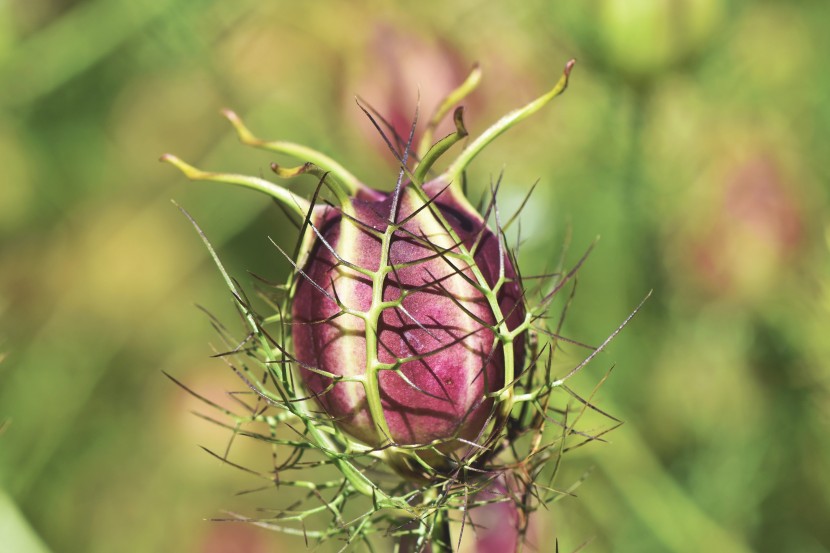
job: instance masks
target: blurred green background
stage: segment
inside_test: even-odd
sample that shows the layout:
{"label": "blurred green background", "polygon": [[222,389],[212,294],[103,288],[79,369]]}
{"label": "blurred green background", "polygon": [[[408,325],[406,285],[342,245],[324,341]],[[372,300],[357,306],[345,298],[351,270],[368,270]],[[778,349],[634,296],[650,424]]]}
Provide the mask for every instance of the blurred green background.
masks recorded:
{"label": "blurred green background", "polygon": [[[196,302],[231,320],[231,300],[192,227],[169,201],[174,198],[198,219],[234,274],[248,284],[247,269],[277,280],[290,269],[266,238],[291,245],[294,231],[264,196],[215,184],[193,184],[156,159],[167,150],[203,167],[266,175],[272,156],[241,147],[217,110],[231,106],[263,137],[307,143],[333,156],[377,188],[393,187],[395,166],[353,101],[360,94],[384,113],[409,118],[419,89],[426,111],[479,60],[484,70],[483,84],[467,103],[466,124],[473,133],[552,86],[570,56],[579,59],[566,94],[494,144],[469,173],[474,198],[503,167],[503,210],[516,206],[537,177],[541,182],[523,218],[521,263],[525,274],[540,273],[559,257],[568,228],[572,230],[572,263],[598,234],[602,238],[583,270],[567,330],[577,340],[600,343],[652,288],[654,292],[641,314],[579,379],[585,390],[616,365],[597,402],[627,422],[603,443],[580,449],[564,465],[570,477],[595,467],[578,496],[539,516],[534,542],[548,552],[555,535],[566,552],[591,539],[590,552],[830,552],[830,223],[826,188],[830,178],[830,2],[816,1],[618,0],[491,2],[460,0],[404,4],[376,1],[0,0],[0,425],[0,550],[12,552],[259,552],[303,549],[302,542],[245,525],[207,522],[227,509],[248,512],[274,504],[269,494],[237,497],[252,481],[196,447],[224,448],[227,434],[190,414],[198,405],[162,375],[163,369],[214,399],[239,384],[220,361],[208,359],[213,332]],[[240,441],[239,455],[255,460],[262,452]]]}

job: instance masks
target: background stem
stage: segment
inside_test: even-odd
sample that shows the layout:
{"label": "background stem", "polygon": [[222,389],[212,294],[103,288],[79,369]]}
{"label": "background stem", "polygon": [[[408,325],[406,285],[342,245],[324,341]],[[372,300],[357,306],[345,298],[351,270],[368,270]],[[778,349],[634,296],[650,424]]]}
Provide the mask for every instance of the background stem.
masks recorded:
{"label": "background stem", "polygon": [[431,542],[432,553],[452,553],[453,549],[450,532],[450,522],[447,510],[441,510],[436,515],[435,523],[432,531]]}

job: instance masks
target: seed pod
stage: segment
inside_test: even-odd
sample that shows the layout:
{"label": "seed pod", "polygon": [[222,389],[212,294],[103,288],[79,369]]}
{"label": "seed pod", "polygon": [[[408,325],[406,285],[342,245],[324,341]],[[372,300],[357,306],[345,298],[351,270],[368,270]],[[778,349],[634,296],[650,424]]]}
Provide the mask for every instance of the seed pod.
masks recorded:
{"label": "seed pod", "polygon": [[[203,398],[206,403],[229,419],[233,434],[253,437],[272,447],[273,471],[246,470],[277,484],[288,506],[258,524],[316,540],[317,545],[336,536],[349,545],[391,535],[400,551],[452,551],[451,514],[485,527],[477,546],[506,551],[525,540],[531,513],[561,496],[551,485],[564,452],[599,438],[608,429],[584,431],[575,426],[587,409],[620,423],[564,384],[599,354],[633,314],[597,348],[560,336],[569,297],[558,318],[549,316],[551,305],[587,257],[587,252],[571,270],[537,276],[530,291],[523,290],[513,258],[504,245],[504,233],[516,216],[501,224],[495,192],[484,214],[479,214],[466,200],[461,183],[466,167],[491,141],[565,90],[573,61],[552,90],[500,119],[461,151],[441,174],[431,177],[435,160],[466,135],[460,107],[454,111],[455,132],[432,144],[439,121],[479,82],[478,68],[442,103],[428,122],[417,147],[413,149],[414,123],[407,141],[395,136],[400,173],[393,192],[370,189],[335,161],[312,149],[288,142],[266,142],[255,137],[233,112],[225,112],[243,143],[303,159],[306,163],[293,169],[271,166],[284,179],[310,172],[318,177],[319,186],[311,202],[261,177],[201,171],[170,155],[162,156],[191,179],[227,182],[266,192],[303,220],[296,259],[287,256],[295,268],[287,283],[264,297],[276,311],[260,315],[225,268],[204,234],[199,230],[244,320],[246,334],[239,340],[219,329],[228,350],[221,354],[241,378],[257,403],[240,402],[248,412],[241,415]],[[555,377],[552,358],[564,340],[592,351],[563,376]],[[557,391],[567,403],[581,405],[577,414],[551,397]],[[282,493],[289,485],[305,497]],[[535,305],[526,304],[526,295],[537,298]],[[377,128],[372,110],[363,108]],[[318,519],[322,529],[308,529]]]}
{"label": "seed pod", "polygon": [[[409,186],[400,191],[396,207],[394,192],[369,200],[351,199],[348,218],[337,208],[325,207],[316,215],[318,235],[303,268],[304,278],[299,279],[293,301],[295,355],[302,365],[319,371],[303,370],[304,381],[323,407],[348,433],[370,445],[414,445],[446,442],[457,437],[474,440],[490,416],[494,403],[492,395],[504,387],[504,351],[494,329],[506,317],[507,330],[514,331],[524,319],[521,291],[512,264],[495,235],[466,201],[458,201],[440,178],[422,186],[426,201]],[[486,286],[496,289],[502,270],[504,282],[497,287],[498,313],[494,312],[476,280],[476,273],[458,256],[461,246],[471,254]],[[512,344],[513,366],[522,366],[522,336]],[[335,383],[326,374],[377,380],[377,384],[357,381]]]}
{"label": "seed pod", "polygon": [[[402,148],[396,153],[401,169],[395,190],[386,193],[368,187],[332,159],[306,147],[287,142],[267,142],[256,138],[233,112],[225,112],[243,143],[301,158],[307,163],[293,170],[271,165],[279,177],[289,178],[305,173],[314,174],[335,199],[330,203],[314,203],[262,178],[201,171],[168,154],[163,159],[179,167],[190,179],[222,181],[257,189],[270,195],[304,218],[302,243],[289,290],[291,306],[291,352],[283,352],[301,376],[309,395],[332,426],[367,446],[383,450],[387,462],[406,477],[421,478],[445,463],[435,461],[441,455],[453,454],[465,443],[477,448],[463,454],[471,459],[485,454],[483,444],[502,431],[513,407],[513,386],[522,369],[530,321],[517,273],[499,230],[493,231],[463,195],[461,181],[467,165],[492,140],[564,91],[572,65],[570,61],[556,87],[529,104],[506,115],[468,145],[441,175],[427,178],[436,159],[466,135],[462,107],[454,111],[455,132],[431,144],[437,126],[447,113],[479,83],[479,68],[442,103],[427,124],[417,148],[411,147],[414,125],[408,141],[398,140]],[[407,162],[411,155],[418,160],[411,171]],[[373,123],[377,124],[369,109],[363,108]]]}

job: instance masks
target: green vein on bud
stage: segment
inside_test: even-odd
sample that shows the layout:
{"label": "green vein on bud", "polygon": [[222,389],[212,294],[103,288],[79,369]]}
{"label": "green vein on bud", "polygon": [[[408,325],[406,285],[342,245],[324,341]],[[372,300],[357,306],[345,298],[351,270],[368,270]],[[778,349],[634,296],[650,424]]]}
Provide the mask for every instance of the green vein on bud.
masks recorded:
{"label": "green vein on bud", "polygon": [[548,92],[521,108],[514,110],[503,117],[485,131],[470,144],[464,150],[445,172],[447,182],[459,183],[460,176],[473,159],[489,144],[504,132],[519,122],[536,112],[547,104],[554,98],[564,92],[567,87],[569,76],[575,62],[573,59],[566,64],[561,77],[554,87]]}
{"label": "green vein on bud", "polygon": [[[507,318],[502,312],[496,292],[487,284],[486,279],[475,261],[474,255],[463,243],[451,225],[435,203],[428,198],[422,186],[415,185],[412,189],[416,195],[427,207],[438,222],[445,230],[453,243],[459,249],[459,259],[464,260],[472,274],[477,288],[487,302],[496,320],[496,326],[493,330],[497,340],[502,341],[504,360],[504,388],[496,392],[496,397],[499,404],[499,416],[506,419],[512,410],[514,393],[513,384],[514,375],[517,369],[514,365],[514,343],[513,336],[507,325]],[[470,209],[470,214],[481,216],[469,203],[465,195],[461,193],[458,186],[453,186],[451,181],[448,191],[455,199]]]}

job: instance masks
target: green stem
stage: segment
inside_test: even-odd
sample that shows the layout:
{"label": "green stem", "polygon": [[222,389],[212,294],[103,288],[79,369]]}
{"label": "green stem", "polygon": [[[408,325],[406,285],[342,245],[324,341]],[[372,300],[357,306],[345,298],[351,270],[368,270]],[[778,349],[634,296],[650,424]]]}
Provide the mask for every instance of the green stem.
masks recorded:
{"label": "green stem", "polygon": [[159,159],[176,167],[189,179],[194,180],[214,181],[234,184],[262,192],[276,199],[289,209],[293,210],[301,217],[305,218],[311,207],[310,201],[282,187],[261,178],[235,174],[206,172],[196,168],[171,154],[165,154]]}
{"label": "green stem", "polygon": [[419,543],[424,537],[422,533],[426,531],[418,520],[414,520],[409,523],[404,525],[401,529],[411,530],[415,529],[418,532],[406,533],[400,537],[395,545],[393,553],[430,553],[429,539],[426,539],[426,545],[419,548]]}
{"label": "green stem", "polygon": [[435,522],[432,531],[430,544],[433,553],[452,553],[453,549],[450,531],[450,522],[447,509],[442,508],[435,514]]}
{"label": "green stem", "polygon": [[383,311],[383,297],[384,283],[389,271],[389,251],[391,247],[391,241],[395,226],[389,224],[383,236],[381,246],[381,255],[378,271],[372,276],[372,304],[366,314],[365,323],[366,358],[366,377],[364,384],[367,404],[374,423],[378,443],[386,445],[394,441],[384,413],[380,397],[379,371],[381,370],[378,349],[379,342],[378,335],[379,322]]}
{"label": "green stem", "polygon": [[233,126],[240,140],[243,144],[278,153],[286,154],[305,162],[310,162],[331,175],[345,190],[350,195],[354,195],[366,186],[360,180],[335,160],[316,150],[299,144],[283,141],[266,141],[255,136],[244,124],[237,114],[230,110],[223,110],[222,114]]}

